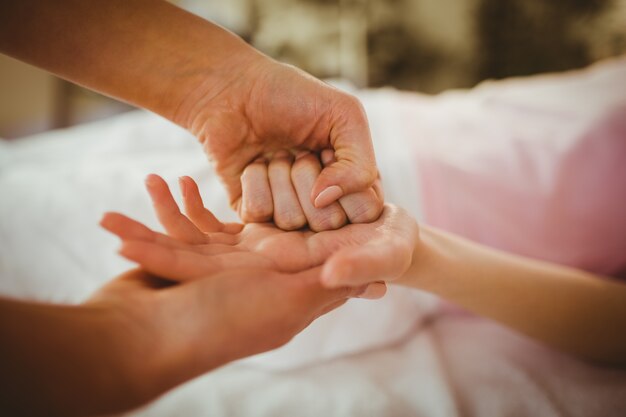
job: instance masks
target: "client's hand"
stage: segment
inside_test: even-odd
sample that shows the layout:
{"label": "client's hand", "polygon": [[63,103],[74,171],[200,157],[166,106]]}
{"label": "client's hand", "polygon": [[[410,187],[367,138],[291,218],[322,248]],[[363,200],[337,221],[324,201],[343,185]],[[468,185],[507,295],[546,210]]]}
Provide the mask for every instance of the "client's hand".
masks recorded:
{"label": "client's hand", "polygon": [[321,163],[315,155],[307,152],[298,152],[296,157],[286,150],[281,150],[274,154],[268,164],[263,157],[248,165],[244,170],[241,179],[242,193],[241,204],[237,207],[241,218],[245,222],[264,222],[272,220],[282,230],[296,230],[308,225],[311,230],[318,231],[337,229],[347,223],[367,223],[377,220],[382,211],[384,198],[380,180],[376,180],[371,188],[345,196],[323,208],[317,208],[311,203],[310,196],[315,182],[323,168],[331,166],[337,162],[331,149],[324,149],[320,155]]}
{"label": "client's hand", "polygon": [[166,184],[160,177],[151,174],[146,183],[158,217],[169,236],[152,231],[143,225],[120,214],[108,212],[102,220],[102,226],[124,240],[120,253],[127,258],[136,262],[152,273],[175,280],[188,280],[218,271],[234,268],[275,268],[280,271],[297,271],[320,265],[327,261],[324,267],[325,285],[333,286],[337,276],[344,279],[348,267],[356,274],[363,273],[368,282],[373,282],[361,297],[376,298],[384,294],[386,287],[378,280],[395,278],[403,274],[410,264],[415,243],[418,238],[418,226],[405,211],[387,204],[382,215],[376,222],[367,224],[350,224],[338,230],[315,233],[307,230],[287,232],[282,231],[271,224],[223,224],[204,207],[196,184],[190,177],[182,177],[180,181],[187,217],[181,213]]}

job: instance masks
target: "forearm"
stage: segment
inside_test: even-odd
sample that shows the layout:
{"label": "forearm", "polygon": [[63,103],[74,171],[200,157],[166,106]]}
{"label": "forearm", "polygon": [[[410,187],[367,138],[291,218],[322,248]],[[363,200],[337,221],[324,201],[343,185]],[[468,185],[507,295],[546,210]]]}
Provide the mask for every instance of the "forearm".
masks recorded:
{"label": "forearm", "polygon": [[0,397],[0,410],[11,411],[11,415],[56,415],[71,416],[96,415],[125,411],[145,403],[181,381],[173,366],[166,366],[163,346],[151,343],[144,337],[148,329],[132,324],[116,311],[98,306],[57,306],[0,299]]}
{"label": "forearm", "polygon": [[71,0],[46,1],[42,0],[22,0],[2,3],[0,7],[0,51],[50,71],[69,80],[125,101],[151,110],[184,126],[188,122],[179,113],[187,97],[202,86],[204,91],[220,91],[233,75],[234,70],[242,67],[253,57],[259,57],[257,53],[234,34],[161,0],[95,0],[91,1]]}
{"label": "forearm", "polygon": [[[79,415],[108,410],[106,402],[115,398],[117,402],[125,393],[119,369],[112,360],[114,352],[109,351],[111,336],[104,316],[97,310],[90,311],[80,310],[74,307],[61,307],[0,300],[0,359],[2,371],[0,377],[2,410],[11,409],[16,415]],[[111,392],[118,385],[120,392]],[[37,401],[32,401],[33,392],[37,397]]]}
{"label": "forearm", "polygon": [[621,366],[626,365],[626,334],[623,330],[626,323],[626,285],[582,271],[516,256],[491,249],[434,229],[422,228],[422,240],[418,245],[411,268],[402,279],[401,283],[435,293],[475,313],[491,318],[525,334],[562,350],[593,360]]}

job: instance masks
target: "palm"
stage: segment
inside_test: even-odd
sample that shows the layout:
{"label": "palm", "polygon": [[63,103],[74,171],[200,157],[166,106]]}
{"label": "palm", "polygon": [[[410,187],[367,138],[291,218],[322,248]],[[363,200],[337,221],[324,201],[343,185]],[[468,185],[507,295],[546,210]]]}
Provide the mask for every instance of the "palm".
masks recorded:
{"label": "palm", "polygon": [[[303,230],[287,232],[281,230],[271,223],[245,225],[241,231],[235,235],[237,244],[233,245],[233,250],[241,250],[245,253],[260,255],[271,262],[278,270],[286,272],[296,272],[322,264],[328,257],[341,248],[362,245],[370,241],[389,237],[390,230],[383,225],[402,224],[406,215],[395,207],[387,206],[383,215],[377,222],[366,224],[350,224],[340,229],[320,232],[315,233],[309,230]],[[207,241],[211,241],[210,234]]]}
{"label": "palm", "polygon": [[181,214],[165,182],[155,175],[154,184],[148,186],[158,218],[167,231],[168,237],[150,230],[140,223],[118,214],[108,214],[102,223],[106,228],[121,237],[124,242],[122,254],[137,262],[149,271],[158,275],[177,280],[194,278],[221,271],[237,268],[274,268],[283,272],[297,272],[322,264],[333,254],[342,248],[357,247],[373,242],[386,242],[401,249],[400,257],[410,257],[417,236],[416,229],[405,227],[412,222],[406,212],[396,207],[387,205],[377,222],[365,224],[351,224],[339,229],[315,233],[308,230],[285,232],[270,223],[258,224],[223,224],[204,208],[195,183],[190,178],[186,178],[188,189],[183,192],[188,217]]}

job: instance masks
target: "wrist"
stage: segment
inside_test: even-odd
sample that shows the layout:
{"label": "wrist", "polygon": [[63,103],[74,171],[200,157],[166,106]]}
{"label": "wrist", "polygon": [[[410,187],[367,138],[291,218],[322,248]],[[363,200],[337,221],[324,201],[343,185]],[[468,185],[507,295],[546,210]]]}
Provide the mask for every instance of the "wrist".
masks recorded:
{"label": "wrist", "polygon": [[93,391],[102,398],[96,398],[97,402],[102,402],[102,410],[107,412],[119,412],[138,407],[150,401],[175,385],[172,381],[169,360],[172,350],[172,341],[164,336],[155,318],[160,314],[155,303],[148,307],[144,299],[133,300],[135,305],[95,301],[76,307],[75,315],[79,317],[80,327],[77,334],[84,334],[95,342],[92,346],[83,346],[84,350],[89,352],[88,357],[92,359],[87,363],[86,370],[92,383],[84,388],[92,392],[92,386],[97,387]]}
{"label": "wrist", "polygon": [[110,401],[125,405],[120,410],[133,408],[146,403],[178,385],[232,360],[228,357],[230,345],[223,336],[228,334],[224,325],[219,320],[220,312],[212,307],[215,303],[194,303],[189,300],[201,300],[194,285],[181,285],[162,292],[150,291],[144,294],[138,293],[135,297],[120,299],[112,293],[92,298],[84,307],[85,312],[100,312],[100,323],[97,329],[98,337],[105,341],[106,347],[102,347],[104,359],[97,362],[114,374],[113,387],[103,387],[102,392],[113,393]]}
{"label": "wrist", "polygon": [[232,90],[245,90],[251,88],[250,75],[250,69],[258,66],[261,62],[270,60],[235,35],[218,27],[221,32],[211,44],[221,43],[219,48],[212,47],[199,51],[194,52],[191,60],[179,73],[166,89],[166,109],[160,113],[173,122],[197,135],[199,130],[198,121],[202,119],[203,112],[208,108],[215,108],[217,101],[221,107],[236,106]]}
{"label": "wrist", "polygon": [[434,284],[444,275],[445,263],[443,260],[439,239],[436,231],[423,225],[420,229],[419,237],[416,241],[413,252],[411,264],[403,276],[399,279],[398,283],[404,285],[428,291],[433,289]]}
{"label": "wrist", "polygon": [[[88,379],[91,383],[83,388],[98,394],[99,398],[94,399],[96,411],[100,408],[107,413],[125,411],[140,406],[161,393],[160,388],[163,384],[161,372],[165,348],[155,337],[149,326],[145,326],[114,305],[85,305],[76,307],[75,315],[78,317],[79,329],[76,334],[90,335],[94,343],[90,346],[84,346],[90,360],[84,364]],[[96,405],[101,402],[101,406]]]}
{"label": "wrist", "polygon": [[[3,347],[2,367],[4,372],[0,379],[5,390],[0,398],[4,407],[29,415],[88,415],[121,412],[140,404],[134,394],[135,388],[128,377],[122,346],[122,338],[115,315],[108,309],[93,305],[63,306],[6,300],[1,303],[0,326],[3,335],[8,342]],[[34,390],[38,392],[38,401],[32,403],[26,395]]]}
{"label": "wrist", "polygon": [[181,285],[160,296],[153,296],[143,301],[139,299],[139,309],[129,306],[122,311],[117,307],[118,317],[113,319],[118,349],[126,353],[122,359],[123,377],[130,381],[130,389],[136,402],[142,404],[187,381],[236,359],[231,357],[232,344],[228,340],[233,336],[222,319],[218,302],[205,303],[206,298],[199,295],[199,289],[192,285]]}

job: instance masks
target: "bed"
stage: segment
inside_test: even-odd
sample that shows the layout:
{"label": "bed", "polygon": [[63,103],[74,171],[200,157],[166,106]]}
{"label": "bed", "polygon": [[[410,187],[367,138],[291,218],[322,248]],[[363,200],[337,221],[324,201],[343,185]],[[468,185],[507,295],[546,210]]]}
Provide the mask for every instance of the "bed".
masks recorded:
{"label": "bed", "polygon": [[[233,363],[175,389],[150,405],[127,414],[135,416],[488,416],[626,416],[626,372],[601,368],[550,350],[491,321],[477,317],[445,303],[426,293],[395,288],[381,301],[351,300],[345,307],[320,319],[285,347],[274,352]],[[197,178],[207,205],[225,220],[236,220],[226,202],[225,194],[195,139],[186,132],[153,114],[137,110],[107,120],[12,141],[0,141],[0,293],[11,297],[61,303],[79,303],[110,278],[132,266],[114,253],[118,242],[96,225],[104,211],[118,210],[159,228],[143,189],[143,179],[149,172],[157,172],[173,184],[181,174]],[[370,120],[387,200],[403,206],[421,221],[437,223],[436,215],[430,219],[423,200],[429,183],[422,182],[412,153],[419,150],[410,138],[421,137],[421,147],[430,146],[426,139],[459,135],[474,123],[486,124],[481,107],[498,99],[516,97],[523,102],[528,89],[516,81],[490,84],[468,91],[458,91],[431,98],[387,89],[355,91],[364,103]],[[618,100],[626,83],[625,59],[597,66],[585,79],[591,87],[623,80],[605,102]],[[451,164],[458,167],[476,160],[475,148],[460,153],[455,146]],[[417,109],[423,118],[407,126],[406,109]],[[549,77],[540,77],[533,83],[540,86],[559,84]],[[570,80],[560,84],[563,91],[568,89]]]}

